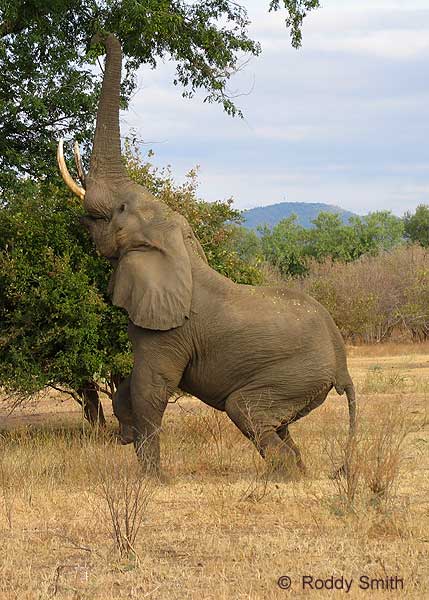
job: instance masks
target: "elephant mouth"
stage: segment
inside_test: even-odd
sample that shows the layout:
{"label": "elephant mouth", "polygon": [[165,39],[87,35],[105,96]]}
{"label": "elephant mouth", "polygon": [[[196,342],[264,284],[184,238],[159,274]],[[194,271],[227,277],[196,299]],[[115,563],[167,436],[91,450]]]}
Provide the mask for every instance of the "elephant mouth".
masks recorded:
{"label": "elephant mouth", "polygon": [[124,245],[127,239],[127,235],[125,233],[117,232],[116,235],[116,239],[118,243],[118,245]]}
{"label": "elephant mouth", "polygon": [[150,243],[145,239],[143,239],[139,236],[138,238],[129,235],[129,232],[121,228],[115,232],[115,237],[117,246],[122,253],[134,251],[140,251],[144,252],[158,246],[156,244]]}

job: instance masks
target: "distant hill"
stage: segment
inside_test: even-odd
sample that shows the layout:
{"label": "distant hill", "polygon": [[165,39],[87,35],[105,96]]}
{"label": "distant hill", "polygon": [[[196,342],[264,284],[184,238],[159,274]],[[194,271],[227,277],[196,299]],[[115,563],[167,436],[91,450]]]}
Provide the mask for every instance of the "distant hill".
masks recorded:
{"label": "distant hill", "polygon": [[355,216],[354,213],[344,210],[336,206],[322,203],[284,202],[281,203],[249,209],[243,212],[244,221],[243,226],[252,229],[256,229],[258,225],[262,225],[266,224],[271,227],[277,224],[277,223],[293,214],[297,215],[299,224],[304,227],[308,228],[312,227],[311,221],[317,217],[320,212],[328,212],[341,215],[343,222],[346,223],[351,216]]}

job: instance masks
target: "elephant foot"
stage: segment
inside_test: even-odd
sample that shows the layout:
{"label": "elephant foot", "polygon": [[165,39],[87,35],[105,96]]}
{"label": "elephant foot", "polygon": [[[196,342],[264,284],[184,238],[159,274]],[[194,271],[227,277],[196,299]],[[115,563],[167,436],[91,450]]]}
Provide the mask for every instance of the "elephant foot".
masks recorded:
{"label": "elephant foot", "polygon": [[295,468],[286,468],[273,470],[267,467],[267,480],[268,480],[274,483],[288,483],[301,481],[303,477],[303,473],[299,470]]}
{"label": "elephant foot", "polygon": [[118,436],[119,440],[122,445],[126,445],[130,444],[134,442],[134,431],[132,427],[130,426],[121,424],[119,429],[119,433]]}
{"label": "elephant foot", "polygon": [[273,481],[296,481],[306,474],[306,468],[301,460],[298,461],[295,456],[287,452],[286,453],[283,448],[279,451],[277,448],[275,451],[266,453],[265,459],[267,464],[267,470],[270,476]]}
{"label": "elephant foot", "polygon": [[145,474],[159,480],[161,478],[160,461],[159,440],[158,438],[152,439],[145,438],[140,434],[134,431],[134,438],[133,440],[135,449],[140,466],[142,470]]}

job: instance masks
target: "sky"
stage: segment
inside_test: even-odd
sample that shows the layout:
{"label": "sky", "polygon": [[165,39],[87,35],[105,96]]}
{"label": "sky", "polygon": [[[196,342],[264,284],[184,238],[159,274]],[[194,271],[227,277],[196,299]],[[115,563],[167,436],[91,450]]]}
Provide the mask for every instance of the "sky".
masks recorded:
{"label": "sky", "polygon": [[429,200],[429,0],[322,0],[322,7],[308,15],[304,23],[302,49],[292,49],[282,13],[267,13],[268,0],[243,0],[252,22],[249,34],[263,45],[260,57],[252,59],[230,84],[230,88],[240,94],[235,100],[246,116],[243,120],[228,116],[219,105],[203,104],[201,95],[190,100],[181,98],[181,88],[173,86],[174,63],[166,61],[153,70],[145,67],[138,71],[138,87],[128,111],[120,116],[123,135],[132,130],[143,140],[142,151],[154,150],[153,162],[159,166],[171,165],[174,176],[180,183],[191,168],[199,164],[199,197],[211,201],[233,197],[235,207],[242,209],[282,202],[326,202],[360,214],[387,209],[399,215]]}

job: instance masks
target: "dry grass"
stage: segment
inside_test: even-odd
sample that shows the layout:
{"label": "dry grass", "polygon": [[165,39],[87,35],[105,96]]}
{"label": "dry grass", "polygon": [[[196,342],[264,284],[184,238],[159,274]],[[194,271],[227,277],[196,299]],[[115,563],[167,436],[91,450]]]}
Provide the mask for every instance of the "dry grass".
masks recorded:
{"label": "dry grass", "polygon": [[[50,426],[0,432],[0,598],[26,600],[56,598],[99,600],[122,599],[259,599],[294,597],[331,598],[332,591],[302,591],[302,575],[355,578],[349,598],[399,597],[424,598],[428,593],[428,499],[429,439],[427,415],[429,353],[420,346],[407,348],[405,355],[352,351],[351,368],[358,385],[360,408],[358,436],[352,450],[345,447],[347,420],[345,399],[332,394],[324,405],[290,429],[300,447],[308,469],[307,476],[287,482],[271,475],[251,445],[224,416],[194,401],[185,400],[168,407],[162,438],[163,464],[166,481],[159,483],[139,477],[132,447],[119,447],[112,436],[92,436],[76,422],[57,428]],[[381,578],[396,575],[404,579],[405,591],[384,592],[358,589],[360,575]],[[350,469],[346,480],[333,480],[328,476],[346,453]],[[292,578],[292,593],[277,588],[277,579],[284,574]],[[370,378],[379,370],[389,373],[393,364],[394,376],[374,385]]]}

